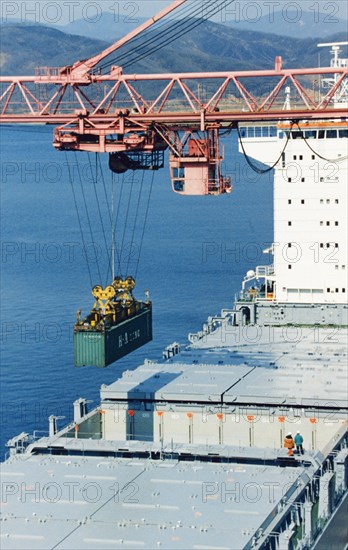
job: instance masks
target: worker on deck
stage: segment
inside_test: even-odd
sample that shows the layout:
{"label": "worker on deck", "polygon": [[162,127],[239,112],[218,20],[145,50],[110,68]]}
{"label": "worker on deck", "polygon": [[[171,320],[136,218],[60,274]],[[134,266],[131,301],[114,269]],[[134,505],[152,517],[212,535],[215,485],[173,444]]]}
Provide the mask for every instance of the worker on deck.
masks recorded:
{"label": "worker on deck", "polygon": [[294,442],[296,446],[296,450],[298,454],[304,454],[303,447],[303,437],[300,432],[298,430],[294,438]]}
{"label": "worker on deck", "polygon": [[290,456],[294,456],[294,452],[293,450],[295,446],[294,440],[291,432],[289,432],[284,439],[284,447],[288,449],[288,455]]}

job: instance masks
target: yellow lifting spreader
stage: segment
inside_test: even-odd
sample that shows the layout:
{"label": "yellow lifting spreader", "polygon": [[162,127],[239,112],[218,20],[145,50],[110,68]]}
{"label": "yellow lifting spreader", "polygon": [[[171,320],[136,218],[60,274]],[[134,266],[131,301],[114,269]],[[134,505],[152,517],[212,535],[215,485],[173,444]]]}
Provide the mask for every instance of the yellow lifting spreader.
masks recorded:
{"label": "yellow lifting spreader", "polygon": [[133,317],[140,309],[142,302],[138,302],[133,295],[133,290],[136,284],[133,277],[128,277],[124,280],[120,277],[115,277],[113,283],[105,288],[99,285],[92,288],[92,294],[96,300],[90,314],[86,318],[81,321],[81,314],[80,309],[77,313],[77,322],[75,326],[83,330],[87,330],[91,328],[95,329],[96,327],[103,328],[105,324],[110,325],[116,324],[130,317]]}

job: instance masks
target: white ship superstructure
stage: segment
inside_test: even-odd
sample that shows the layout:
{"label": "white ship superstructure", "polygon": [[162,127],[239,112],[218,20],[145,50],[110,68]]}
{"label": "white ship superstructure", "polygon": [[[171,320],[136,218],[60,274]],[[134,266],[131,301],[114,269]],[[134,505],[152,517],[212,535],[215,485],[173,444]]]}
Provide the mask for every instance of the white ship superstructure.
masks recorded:
{"label": "white ship superstructure", "polygon": [[[348,262],[346,238],[348,233],[347,216],[348,120],[339,119],[324,121],[309,120],[294,123],[290,121],[281,123],[276,126],[265,123],[261,125],[245,125],[240,128],[240,150],[250,158],[274,167],[274,242],[271,250],[274,257],[274,264],[248,273],[244,285],[264,277],[265,291],[259,293],[257,288],[251,287],[256,293],[256,299],[285,304],[346,304],[348,288]],[[333,101],[334,106],[347,104],[347,88],[338,89]],[[340,44],[333,46],[333,66],[347,66],[347,59],[338,58]],[[284,108],[290,108],[291,91],[288,87]]]}
{"label": "white ship superstructure", "polygon": [[278,302],[303,303],[321,303],[342,304],[347,301],[347,266],[348,262],[346,240],[347,230],[347,216],[346,209],[347,199],[348,137],[348,123],[343,121],[321,122],[304,121],[301,125],[283,124],[276,127],[267,125],[241,128],[241,134],[245,150],[249,156],[265,163],[271,156],[275,160],[281,153],[281,159],[275,167],[274,186],[274,269],[269,281],[273,286],[267,297]]}

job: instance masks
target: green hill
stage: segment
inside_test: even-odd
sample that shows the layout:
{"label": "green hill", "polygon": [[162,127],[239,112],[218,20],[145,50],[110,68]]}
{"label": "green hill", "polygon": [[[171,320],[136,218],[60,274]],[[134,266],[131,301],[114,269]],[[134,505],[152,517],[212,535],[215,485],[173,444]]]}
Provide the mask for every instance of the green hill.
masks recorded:
{"label": "green hill", "polygon": [[[175,42],[158,51],[154,52],[151,57],[134,63],[126,72],[150,72],[213,71],[263,69],[273,68],[275,56],[281,55],[286,68],[317,66],[319,51],[317,47],[318,39],[298,39],[244,30],[239,30],[211,22],[205,22],[205,24],[195,29]],[[104,41],[65,33],[50,27],[31,25],[13,24],[9,25],[1,25],[1,47],[0,54],[1,74],[6,75],[34,75],[36,66],[48,66],[55,67],[70,64],[77,60],[88,58],[105,48],[109,44]],[[329,65],[329,51],[321,50],[321,66]],[[339,33],[325,40],[330,41],[342,41],[348,39],[344,33]]]}

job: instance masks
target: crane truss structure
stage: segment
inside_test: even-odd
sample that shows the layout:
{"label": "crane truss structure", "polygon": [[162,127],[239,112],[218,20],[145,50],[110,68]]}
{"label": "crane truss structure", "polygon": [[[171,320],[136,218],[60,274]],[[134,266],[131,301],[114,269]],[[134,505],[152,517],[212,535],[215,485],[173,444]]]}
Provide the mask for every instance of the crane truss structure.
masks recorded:
{"label": "crane truss structure", "polygon": [[[284,69],[281,58],[277,56],[273,70],[162,74],[123,74],[122,66],[112,66],[109,73],[103,75],[97,65],[111,54],[185,3],[188,0],[176,0],[160,13],[96,56],[61,68],[38,68],[35,76],[0,76],[0,123],[15,124],[50,124],[56,126],[54,133],[55,149],[108,153],[116,156],[111,164],[117,172],[129,169],[156,169],[163,165],[163,150],[170,148],[173,171],[179,173],[182,165],[176,161],[181,158],[187,169],[192,171],[205,165],[205,194],[212,180],[211,191],[217,188],[217,193],[229,191],[229,185],[218,172],[222,157],[219,141],[220,130],[236,127],[239,123],[267,121],[344,118],[348,115],[345,102],[337,100],[341,91],[348,89],[348,65],[318,68]],[[321,91],[323,82],[329,83],[323,95]],[[194,178],[201,178],[198,170]]]}
{"label": "crane truss structure", "polygon": [[[128,127],[148,126],[155,123],[186,127],[249,121],[315,118],[347,117],[346,105],[333,107],[332,101],[338,90],[347,84],[348,71],[347,67],[335,68],[282,69],[281,60],[277,57],[275,70],[198,73],[157,74],[139,74],[123,75],[121,68],[115,67],[108,75],[96,75],[75,79],[73,75],[60,75],[61,69],[45,68],[38,70],[36,76],[25,77],[15,76],[0,76],[1,93],[0,97],[1,123],[69,125],[81,133],[122,133]],[[296,97],[293,108],[284,112],[285,88],[291,86]],[[319,82],[335,75],[339,76],[323,96],[319,92]],[[146,96],[142,89],[146,85],[156,91],[155,98],[151,92]],[[267,92],[261,96],[254,94],[256,88],[263,89],[267,88]]]}

